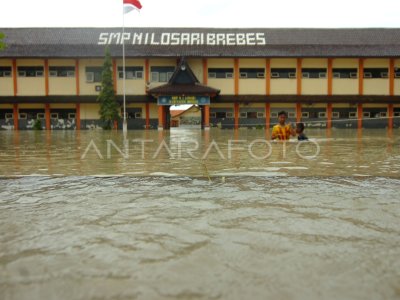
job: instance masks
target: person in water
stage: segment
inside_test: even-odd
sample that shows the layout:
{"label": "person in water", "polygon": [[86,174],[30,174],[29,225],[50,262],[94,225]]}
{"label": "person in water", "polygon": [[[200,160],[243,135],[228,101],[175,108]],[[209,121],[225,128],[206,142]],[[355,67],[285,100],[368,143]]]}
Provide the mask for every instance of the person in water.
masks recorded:
{"label": "person in water", "polygon": [[287,113],[284,111],[282,111],[278,113],[278,124],[273,127],[272,132],[271,139],[274,140],[276,139],[281,140],[289,140],[291,136],[295,136],[296,134],[295,130],[291,127],[291,124],[286,124],[287,117]]}
{"label": "person in water", "polygon": [[304,127],[305,129],[304,123],[297,123],[296,126],[296,134],[298,135],[297,137],[299,141],[301,141],[308,140],[307,136],[304,133]]}

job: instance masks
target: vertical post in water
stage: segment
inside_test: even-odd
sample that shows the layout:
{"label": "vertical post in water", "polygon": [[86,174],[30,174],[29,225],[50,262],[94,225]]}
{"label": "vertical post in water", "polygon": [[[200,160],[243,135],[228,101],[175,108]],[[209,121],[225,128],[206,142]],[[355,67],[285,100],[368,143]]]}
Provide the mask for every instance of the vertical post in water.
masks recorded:
{"label": "vertical post in water", "polygon": [[122,39],[123,65],[123,134],[125,135],[127,132],[126,110],[126,85],[125,78],[126,80],[125,69],[125,42],[124,44],[125,36],[125,14],[124,9],[122,9],[123,19],[122,35]]}

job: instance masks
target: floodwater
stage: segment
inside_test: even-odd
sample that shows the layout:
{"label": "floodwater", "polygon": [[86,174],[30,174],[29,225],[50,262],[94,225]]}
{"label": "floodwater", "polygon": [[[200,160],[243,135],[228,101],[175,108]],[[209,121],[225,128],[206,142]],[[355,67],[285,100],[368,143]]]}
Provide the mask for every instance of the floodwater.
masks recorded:
{"label": "floodwater", "polygon": [[306,130],[311,142],[272,143],[263,130],[211,130],[207,132],[194,129],[167,131],[132,131],[124,138],[121,132],[84,131],[80,132],[0,132],[0,299],[308,299],[400,299],[400,132],[380,130]]}

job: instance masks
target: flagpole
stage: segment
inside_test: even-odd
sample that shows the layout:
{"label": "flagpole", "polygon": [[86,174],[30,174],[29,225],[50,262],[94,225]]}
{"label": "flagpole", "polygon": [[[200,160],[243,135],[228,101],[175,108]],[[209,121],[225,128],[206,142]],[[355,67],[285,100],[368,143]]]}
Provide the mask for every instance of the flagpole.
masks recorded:
{"label": "flagpole", "polygon": [[123,30],[122,37],[122,42],[123,62],[123,133],[125,134],[127,133],[127,129],[126,110],[126,84],[125,79],[126,81],[125,62],[125,45],[124,41],[125,33],[125,12],[123,7],[122,11],[123,17],[123,23],[122,32]]}

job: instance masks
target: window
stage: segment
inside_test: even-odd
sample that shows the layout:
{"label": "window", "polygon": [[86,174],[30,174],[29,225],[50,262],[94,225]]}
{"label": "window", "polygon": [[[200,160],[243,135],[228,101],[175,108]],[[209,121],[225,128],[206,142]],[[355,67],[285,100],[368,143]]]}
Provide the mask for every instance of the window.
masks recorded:
{"label": "window", "polygon": [[247,112],[240,112],[240,118],[247,118]]}
{"label": "window", "polygon": [[264,118],[265,116],[263,112],[257,112],[257,118]]}
{"label": "window", "polygon": [[338,119],[340,117],[340,113],[338,112],[332,112],[332,118],[334,119]]}
{"label": "window", "polygon": [[90,82],[90,83],[94,82],[94,73],[92,72],[87,72],[86,75],[86,82]]}
{"label": "window", "polygon": [[400,117],[400,112],[394,112],[394,117]]}
{"label": "window", "polygon": [[216,118],[216,112],[210,112],[210,118]]}
{"label": "window", "polygon": [[135,118],[142,118],[142,113],[140,112],[135,112],[135,116],[134,114]]}
{"label": "window", "polygon": [[[209,78],[215,78],[220,79],[229,78],[233,78],[233,72],[234,72],[233,68],[209,68],[208,70]],[[211,77],[210,74],[213,73],[215,74],[215,77]]]}
{"label": "window", "polygon": [[232,112],[227,112],[226,115],[227,118],[233,118],[234,116]]}
{"label": "window", "polygon": [[319,73],[319,78],[327,78],[327,73],[326,72],[323,72]]}
{"label": "window", "polygon": [[302,112],[302,116],[300,117],[305,118],[309,118],[309,112]]}
{"label": "window", "polygon": [[384,118],[388,117],[387,116],[387,112],[380,112],[380,113],[379,117]]}
{"label": "window", "polygon": [[154,82],[158,82],[159,80],[159,73],[157,72],[151,72],[151,81]]}
{"label": "window", "polygon": [[75,67],[73,66],[51,66],[50,65],[49,70],[50,77],[75,77]]}
{"label": "window", "polygon": [[5,113],[5,118],[6,120],[13,119],[13,113]]}
{"label": "window", "polygon": [[21,66],[22,67],[18,67],[18,76],[21,77],[42,77],[44,74],[44,68],[40,66],[27,67]]}
{"label": "window", "polygon": [[327,70],[326,68],[303,68],[302,71],[303,74],[308,74],[308,77],[302,77],[305,78],[317,79],[320,78],[326,78],[326,74]]}
{"label": "window", "polygon": [[303,74],[302,72],[302,78],[310,78],[310,74],[308,72],[304,72]]}
{"label": "window", "polygon": [[363,118],[370,118],[370,112],[363,112]]}
{"label": "window", "polygon": [[258,116],[257,112],[247,112],[247,118],[254,119],[258,117]]}
{"label": "window", "polygon": [[364,78],[372,78],[376,79],[383,78],[388,78],[388,68],[365,68],[364,71]]}
{"label": "window", "polygon": [[58,113],[51,113],[50,116],[51,119],[58,119],[59,118]]}
{"label": "window", "polygon": [[400,78],[400,72],[395,72],[395,78]]}
{"label": "window", "polygon": [[11,67],[0,67],[0,77],[11,77],[11,73],[12,73]]}
{"label": "window", "polygon": [[318,118],[326,118],[326,112],[319,112],[318,114]]}
{"label": "window", "polygon": [[39,120],[44,119],[45,119],[45,113],[37,113],[37,119],[41,119]]}
{"label": "window", "polygon": [[357,118],[357,112],[349,112],[349,118]]}
{"label": "window", "polygon": [[27,113],[19,113],[19,119],[27,119]]}
{"label": "window", "polygon": [[[85,74],[86,72],[86,82],[93,83],[97,83],[102,81],[102,67],[86,67]],[[88,75],[89,74],[91,75]]]}
{"label": "window", "polygon": [[216,112],[215,115],[216,113],[216,118],[222,118],[222,119],[226,118],[226,114],[228,113],[224,112]]}
{"label": "window", "polygon": [[294,112],[289,112],[288,114],[288,118],[296,118],[296,113]]}
{"label": "window", "polygon": [[[143,77],[143,67],[139,66],[126,66],[125,69],[126,79],[142,79]],[[118,73],[119,79],[123,79],[123,67],[118,67]]]}
{"label": "window", "polygon": [[296,69],[294,68],[272,68],[271,71],[271,78],[296,78]]}
{"label": "window", "polygon": [[208,77],[211,78],[216,78],[216,73],[212,72],[213,73],[208,73]]}
{"label": "window", "polygon": [[364,78],[372,78],[372,73],[368,72],[365,72],[364,74]]}
{"label": "window", "polygon": [[74,113],[68,113],[68,119],[75,119],[76,118],[76,114]]}
{"label": "window", "polygon": [[[153,66],[150,71],[151,73],[151,81],[154,82],[168,82],[172,76],[174,71],[175,71],[175,67],[171,66]],[[136,76],[137,76],[136,72],[135,75]]]}
{"label": "window", "polygon": [[[240,78],[244,78],[254,79],[261,78],[265,78],[265,69],[261,68],[240,68],[239,70],[240,74]],[[243,77],[242,76],[243,73]]]}
{"label": "window", "polygon": [[271,112],[270,117],[273,118],[277,118],[278,117],[278,113],[276,112]]}
{"label": "window", "polygon": [[281,75],[277,72],[271,72],[271,78],[279,78],[280,76]]}
{"label": "window", "polygon": [[342,79],[357,78],[358,69],[356,68],[333,68],[333,78],[339,79],[340,78]]}

